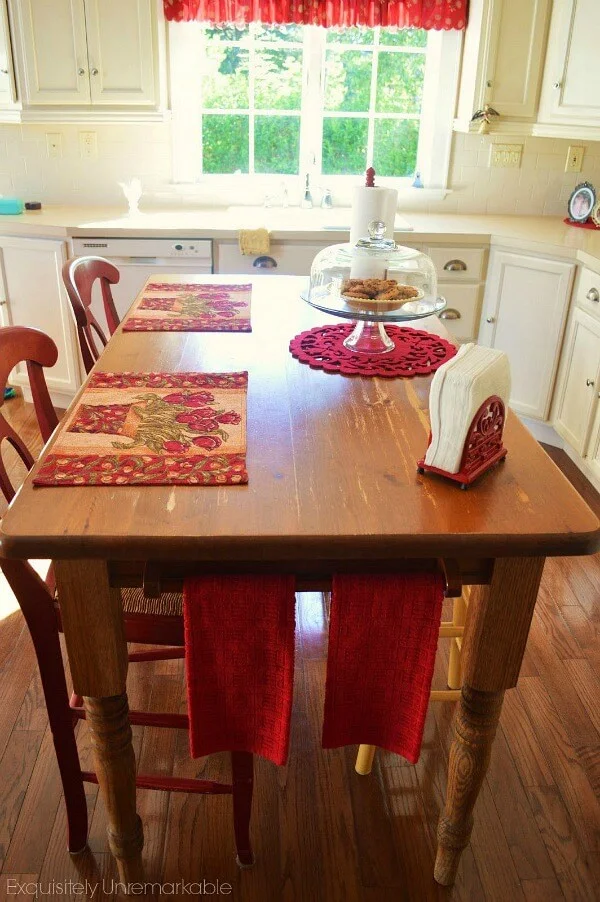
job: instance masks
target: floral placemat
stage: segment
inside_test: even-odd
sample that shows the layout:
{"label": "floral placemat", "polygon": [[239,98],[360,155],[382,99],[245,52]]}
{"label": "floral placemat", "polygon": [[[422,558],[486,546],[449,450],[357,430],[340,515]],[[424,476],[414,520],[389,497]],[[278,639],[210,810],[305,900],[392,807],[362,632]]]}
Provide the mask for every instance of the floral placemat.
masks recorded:
{"label": "floral placemat", "polygon": [[132,308],[123,325],[123,331],[222,331],[251,332],[250,313],[251,284],[203,284],[153,281],[146,285],[143,293]]}
{"label": "floral placemat", "polygon": [[34,478],[34,484],[39,486],[90,485],[214,485],[246,483],[246,404],[248,373],[97,373],[93,374],[76,408],[66,417],[55,443]]}

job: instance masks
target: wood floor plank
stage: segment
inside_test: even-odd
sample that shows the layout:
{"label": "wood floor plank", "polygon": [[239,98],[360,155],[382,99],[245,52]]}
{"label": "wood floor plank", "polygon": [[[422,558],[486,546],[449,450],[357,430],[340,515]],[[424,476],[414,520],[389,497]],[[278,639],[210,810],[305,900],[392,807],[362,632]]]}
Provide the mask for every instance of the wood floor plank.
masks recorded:
{"label": "wood floor plank", "polygon": [[514,762],[524,786],[554,786],[554,779],[540,740],[535,732],[523,705],[522,699],[516,690],[510,690],[505,693],[500,723],[500,728],[513,755]]}
{"label": "wood floor plank", "polygon": [[34,732],[14,729],[0,762],[0,771],[2,778],[0,784],[0,871],[2,869],[21,809],[25,795],[38,755],[43,738],[43,731]]}
{"label": "wood floor plank", "polygon": [[569,735],[558,714],[540,678],[530,677],[519,681],[518,690],[534,728],[543,746],[557,786],[578,834],[581,838],[585,849],[589,851],[600,851],[600,803],[591,786],[583,766],[571,744]]}

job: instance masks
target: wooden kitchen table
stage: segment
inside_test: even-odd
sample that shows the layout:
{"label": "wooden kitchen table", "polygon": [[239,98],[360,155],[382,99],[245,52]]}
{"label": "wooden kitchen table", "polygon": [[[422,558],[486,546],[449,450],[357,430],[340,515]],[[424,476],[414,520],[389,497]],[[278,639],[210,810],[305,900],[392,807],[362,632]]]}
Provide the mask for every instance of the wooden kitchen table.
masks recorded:
{"label": "wooden kitchen table", "polygon": [[[90,487],[34,488],[30,476],[0,524],[1,554],[14,558],[54,558],[67,648],[75,691],[85,698],[100,785],[108,808],[110,845],[124,882],[141,879],[142,827],[135,810],[134,761],[125,688],[127,665],[119,586],[161,582],[163,590],[178,587],[186,573],[204,571],[293,572],[299,587],[327,586],[332,574],[343,570],[396,571],[412,567],[434,569],[439,558],[454,559],[465,583],[473,586],[465,638],[465,682],[455,716],[446,804],[439,825],[435,878],[450,885],[471,832],[473,808],[484,776],[505,690],[516,685],[546,555],[586,555],[600,548],[600,522],[514,415],[509,415],[505,437],[508,459],[466,492],[440,478],[417,475],[416,464],[427,446],[429,378],[395,379],[348,377],[316,371],[290,357],[287,343],[301,329],[333,320],[306,305],[298,296],[306,281],[292,277],[262,276],[253,280],[252,333],[116,333],[96,366],[101,371],[248,371],[248,485],[219,487]],[[414,325],[443,333],[441,323],[431,319]],[[251,281],[247,278],[202,276],[201,281]]]}

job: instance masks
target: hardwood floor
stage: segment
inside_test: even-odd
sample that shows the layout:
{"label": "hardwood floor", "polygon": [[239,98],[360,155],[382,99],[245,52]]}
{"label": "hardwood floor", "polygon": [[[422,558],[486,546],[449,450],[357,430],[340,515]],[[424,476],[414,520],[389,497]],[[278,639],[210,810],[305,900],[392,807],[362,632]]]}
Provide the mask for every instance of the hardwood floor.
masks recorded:
{"label": "hardwood floor", "polygon": [[[551,560],[547,563],[519,685],[507,695],[488,774],[476,808],[473,841],[464,854],[455,888],[442,890],[432,879],[437,819],[444,794],[453,705],[439,704],[430,707],[420,761],[414,768],[392,754],[378,753],[373,774],[365,778],[354,774],[355,749],[324,751],[320,747],[327,632],[326,609],[321,594],[305,594],[298,597],[297,665],[290,763],[283,769],[257,759],[253,838],[257,859],[254,869],[239,871],[233,857],[231,805],[229,798],[139,792],[139,810],[145,825],[147,879],[164,882],[163,897],[178,880],[232,884],[231,897],[242,902],[427,902],[431,900],[552,902],[563,899],[590,902],[600,897],[600,557]],[[6,586],[0,586],[0,899],[35,898],[31,884],[39,883],[47,899],[118,899],[116,871],[107,849],[105,812],[94,785],[87,788],[91,828],[88,852],[71,858],[65,850],[65,819],[42,695],[29,636]],[[142,770],[228,778],[225,755],[193,762],[187,757],[187,736],[157,729],[134,728],[136,753]],[[130,697],[136,705],[184,708],[181,662],[163,662],[131,666]],[[598,512],[600,499],[561,451],[550,453]],[[32,408],[15,399],[3,408],[30,438],[35,436]],[[434,685],[444,687],[448,643],[441,642]],[[91,757],[84,723],[77,737],[84,765]],[[196,896],[210,894],[211,887],[194,887]],[[89,891],[82,895],[73,884],[87,882]],[[10,463],[17,479],[21,471],[15,461]],[[29,886],[16,896],[17,883]]]}

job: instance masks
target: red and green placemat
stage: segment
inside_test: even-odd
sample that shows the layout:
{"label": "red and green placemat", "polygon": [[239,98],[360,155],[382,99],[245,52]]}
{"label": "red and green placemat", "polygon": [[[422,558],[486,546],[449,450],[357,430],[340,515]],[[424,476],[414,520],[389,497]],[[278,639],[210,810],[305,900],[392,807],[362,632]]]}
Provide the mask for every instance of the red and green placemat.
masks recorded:
{"label": "red and green placemat", "polygon": [[96,373],[92,375],[78,405],[65,419],[55,443],[34,478],[34,484],[39,486],[92,485],[225,485],[246,483],[246,404],[248,373]]}
{"label": "red and green placemat", "polygon": [[148,283],[128,315],[123,325],[123,332],[140,331],[220,331],[251,332],[250,313],[251,285],[181,283],[156,281]]}

